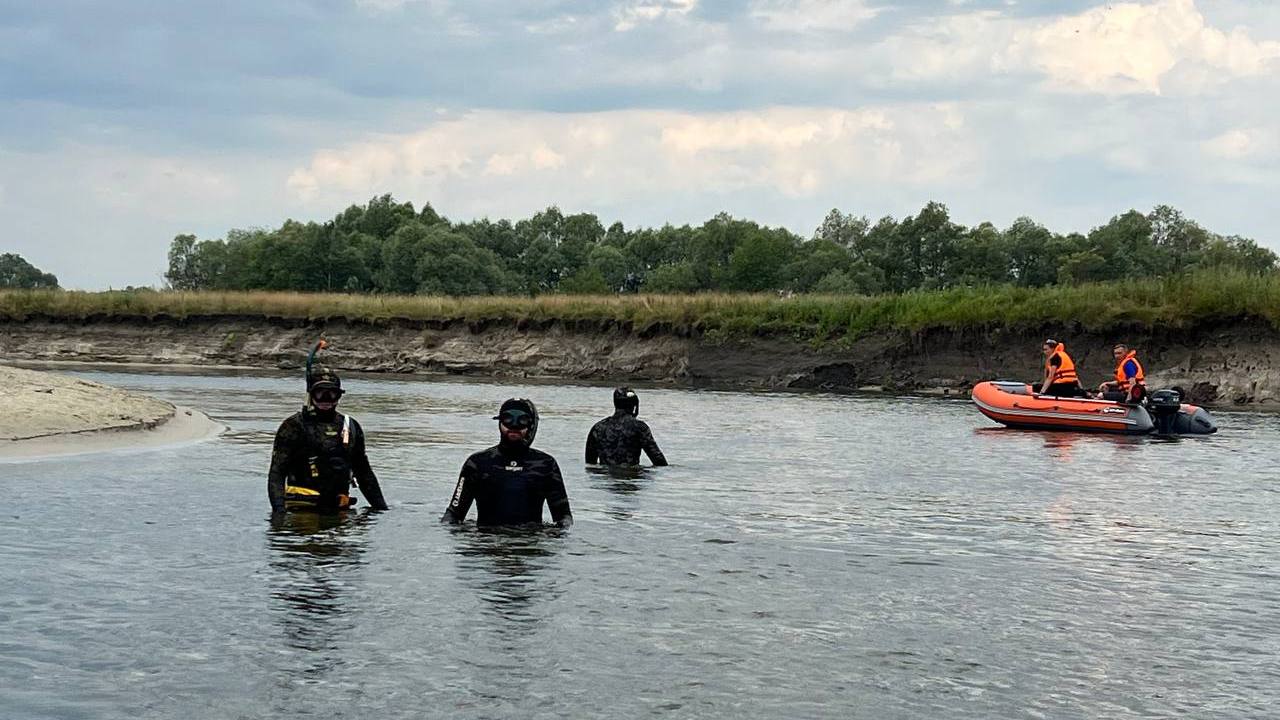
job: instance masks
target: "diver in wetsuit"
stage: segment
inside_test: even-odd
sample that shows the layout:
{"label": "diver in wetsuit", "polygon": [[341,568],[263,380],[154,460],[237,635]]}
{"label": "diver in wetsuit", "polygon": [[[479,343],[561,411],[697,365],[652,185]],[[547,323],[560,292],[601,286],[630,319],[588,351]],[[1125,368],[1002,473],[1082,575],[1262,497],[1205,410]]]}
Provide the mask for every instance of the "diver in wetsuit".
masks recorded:
{"label": "diver in wetsuit", "polygon": [[667,461],[657,444],[648,425],[637,418],[639,410],[639,397],[631,388],[622,387],[615,390],[613,396],[615,411],[613,415],[598,422],[591,429],[586,440],[585,461],[589,464],[601,463],[607,465],[639,465],[641,449],[645,452],[654,466],[667,466]]}
{"label": "diver in wetsuit", "polygon": [[387,505],[366,453],[364,433],[357,421],[336,411],[337,404],[343,393],[338,375],[331,370],[319,368],[307,374],[309,403],[302,410],[283,421],[275,437],[267,485],[273,514],[293,510],[330,513],[348,508],[355,503],[349,489],[354,478],[369,505],[376,510],[387,510]]}
{"label": "diver in wetsuit", "polygon": [[525,399],[509,399],[503,403],[495,419],[499,421],[500,441],[498,445],[472,455],[464,463],[451,501],[440,521],[455,524],[463,522],[474,500],[477,507],[477,524],[483,526],[514,525],[543,523],[542,506],[546,504],[556,526],[568,528],[573,520],[567,494],[558,464],[552,456],[531,447],[538,428],[538,413],[533,403]]}

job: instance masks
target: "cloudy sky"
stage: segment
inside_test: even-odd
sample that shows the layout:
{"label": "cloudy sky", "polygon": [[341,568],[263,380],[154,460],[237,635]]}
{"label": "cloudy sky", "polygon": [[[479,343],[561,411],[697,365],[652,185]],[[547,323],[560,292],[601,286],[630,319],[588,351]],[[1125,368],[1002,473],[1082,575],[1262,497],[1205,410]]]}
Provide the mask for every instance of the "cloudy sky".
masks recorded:
{"label": "cloudy sky", "polygon": [[947,203],[957,221],[1006,223],[1027,214],[1059,231],[1085,230],[1124,210],[1170,202],[1217,232],[1247,235],[1280,250],[1280,2],[1273,0],[1163,0],[1102,4],[1094,0],[539,0],[118,0],[0,0],[0,252],[17,252],[74,288],[160,283],[170,238],[184,231],[216,239],[232,228],[278,226],[285,218],[324,220],[345,206],[385,192],[434,207],[452,219],[522,217],[550,204],[634,224],[698,223],[722,209],[808,235],[831,207],[873,216],[910,214],[932,198]]}

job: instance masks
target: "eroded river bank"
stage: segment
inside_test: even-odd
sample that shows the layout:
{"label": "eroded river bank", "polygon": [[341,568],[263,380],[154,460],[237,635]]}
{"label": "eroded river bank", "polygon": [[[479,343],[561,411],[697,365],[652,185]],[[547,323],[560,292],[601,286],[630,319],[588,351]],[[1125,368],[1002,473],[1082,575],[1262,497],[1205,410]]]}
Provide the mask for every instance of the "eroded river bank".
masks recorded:
{"label": "eroded river bank", "polygon": [[312,343],[322,334],[332,342],[325,361],[347,371],[657,383],[689,387],[844,391],[879,390],[964,395],[976,381],[1005,378],[1029,379],[1040,377],[1040,344],[1048,335],[1067,343],[1088,385],[1111,377],[1110,346],[1121,339],[1140,349],[1152,386],[1179,386],[1198,404],[1280,408],[1280,333],[1264,323],[1231,323],[1165,330],[1139,329],[1120,335],[1101,335],[1071,328],[1044,328],[1035,332],[1012,332],[1001,329],[878,334],[845,343],[819,344],[773,336],[729,340],[701,334],[696,328],[635,327],[622,323],[576,322],[387,322],[309,321],[220,316],[182,318],[94,318],[83,322],[37,318],[0,322],[0,359],[12,361],[69,361],[283,369],[300,368]]}

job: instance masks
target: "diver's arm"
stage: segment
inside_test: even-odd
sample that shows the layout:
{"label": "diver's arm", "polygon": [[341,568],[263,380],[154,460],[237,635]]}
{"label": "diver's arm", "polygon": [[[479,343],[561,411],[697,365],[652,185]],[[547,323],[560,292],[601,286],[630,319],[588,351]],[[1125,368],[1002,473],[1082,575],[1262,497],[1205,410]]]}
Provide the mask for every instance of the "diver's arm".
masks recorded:
{"label": "diver's arm", "polygon": [[586,441],[585,450],[585,462],[588,464],[596,464],[599,460],[599,446],[595,436],[595,427],[589,433]]}
{"label": "diver's arm", "polygon": [[646,424],[642,423],[642,446],[646,454],[654,466],[667,466],[668,462],[655,440],[650,429]]}
{"label": "diver's arm", "polygon": [[473,459],[469,458],[463,465],[455,490],[449,505],[441,518],[441,522],[459,524],[464,521],[475,496],[474,487],[474,480],[476,467]]}
{"label": "diver's arm", "polygon": [[557,463],[552,459],[548,476],[545,480],[545,492],[546,502],[555,524],[562,528],[569,528],[573,523],[573,518],[562,475]]}
{"label": "diver's arm", "polygon": [[365,439],[362,428],[355,420],[351,419],[352,430],[351,463],[353,474],[359,488],[365,499],[373,510],[387,510],[388,507],[375,474],[368,459],[366,450]]}
{"label": "diver's arm", "polygon": [[282,422],[275,435],[267,482],[268,497],[272,508],[273,513],[282,513],[286,511],[285,500],[285,487],[290,465],[290,461],[298,440],[296,431],[292,423],[293,417]]}

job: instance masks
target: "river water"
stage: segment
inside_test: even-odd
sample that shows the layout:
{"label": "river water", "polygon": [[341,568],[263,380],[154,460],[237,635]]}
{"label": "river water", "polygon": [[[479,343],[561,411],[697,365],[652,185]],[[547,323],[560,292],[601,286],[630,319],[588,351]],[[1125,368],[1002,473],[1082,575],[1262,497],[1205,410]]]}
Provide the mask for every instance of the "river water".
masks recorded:
{"label": "river water", "polygon": [[[216,441],[172,449],[101,454],[0,465],[8,502],[0,518],[0,715],[6,718],[581,717],[1105,718],[1273,716],[1280,703],[1280,416],[1219,413],[1220,435],[1177,442],[1001,430],[963,402],[902,398],[647,390],[641,409],[674,466],[612,475],[583,468],[580,446],[591,423],[610,406],[609,388],[350,378],[344,407],[363,423],[391,511],[339,521],[300,518],[271,525],[264,481],[274,427],[300,404],[300,381],[292,377],[86,373],[82,375],[202,409],[231,429]],[[487,533],[437,524],[465,456],[496,441],[495,406],[512,394],[535,398],[543,415],[538,445],[560,458],[577,523],[569,532]]]}

